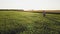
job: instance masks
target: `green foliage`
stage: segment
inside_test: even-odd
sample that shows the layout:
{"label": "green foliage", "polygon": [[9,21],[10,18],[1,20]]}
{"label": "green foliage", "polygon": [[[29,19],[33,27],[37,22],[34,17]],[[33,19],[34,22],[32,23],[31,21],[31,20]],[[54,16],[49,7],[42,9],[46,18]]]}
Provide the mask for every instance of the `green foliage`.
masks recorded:
{"label": "green foliage", "polygon": [[24,12],[20,12],[14,11],[16,12],[12,11],[0,11],[0,34],[60,34],[60,14],[46,14],[46,17],[43,17],[42,13],[38,13]]}

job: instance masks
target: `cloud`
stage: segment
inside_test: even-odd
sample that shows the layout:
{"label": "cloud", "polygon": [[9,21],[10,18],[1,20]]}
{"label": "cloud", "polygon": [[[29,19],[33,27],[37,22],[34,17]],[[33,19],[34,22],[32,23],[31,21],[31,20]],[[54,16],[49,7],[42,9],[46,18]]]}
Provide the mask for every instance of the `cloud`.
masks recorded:
{"label": "cloud", "polygon": [[60,0],[0,0],[0,8],[8,8],[6,9],[10,8],[21,9],[59,9],[60,11]]}

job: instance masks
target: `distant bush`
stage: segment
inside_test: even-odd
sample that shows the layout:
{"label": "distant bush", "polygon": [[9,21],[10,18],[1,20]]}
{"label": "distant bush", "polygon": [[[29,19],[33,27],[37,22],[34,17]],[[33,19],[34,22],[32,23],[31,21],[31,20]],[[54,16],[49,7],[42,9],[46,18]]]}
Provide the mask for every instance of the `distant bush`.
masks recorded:
{"label": "distant bush", "polygon": [[25,11],[22,9],[0,9],[0,11]]}

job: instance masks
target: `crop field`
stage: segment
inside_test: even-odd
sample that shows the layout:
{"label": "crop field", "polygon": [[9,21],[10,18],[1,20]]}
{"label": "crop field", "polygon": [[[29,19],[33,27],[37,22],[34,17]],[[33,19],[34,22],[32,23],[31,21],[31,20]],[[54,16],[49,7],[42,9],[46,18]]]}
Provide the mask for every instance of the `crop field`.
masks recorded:
{"label": "crop field", "polygon": [[60,14],[46,14],[45,18],[44,16],[43,18],[43,13],[38,13],[26,12],[12,11],[0,11],[0,34],[60,34]]}

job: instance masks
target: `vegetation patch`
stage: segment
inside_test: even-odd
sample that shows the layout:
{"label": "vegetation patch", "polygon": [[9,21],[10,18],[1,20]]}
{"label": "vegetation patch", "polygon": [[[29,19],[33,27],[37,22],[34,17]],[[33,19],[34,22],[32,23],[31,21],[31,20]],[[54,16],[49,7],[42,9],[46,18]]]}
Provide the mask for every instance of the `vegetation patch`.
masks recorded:
{"label": "vegetation patch", "polygon": [[60,34],[60,14],[46,14],[46,17],[43,17],[43,13],[36,13],[28,12],[24,12],[10,11],[0,11],[0,34]]}

